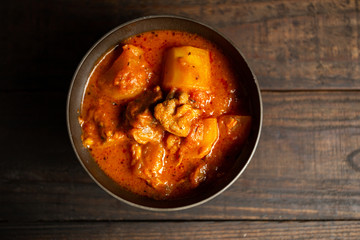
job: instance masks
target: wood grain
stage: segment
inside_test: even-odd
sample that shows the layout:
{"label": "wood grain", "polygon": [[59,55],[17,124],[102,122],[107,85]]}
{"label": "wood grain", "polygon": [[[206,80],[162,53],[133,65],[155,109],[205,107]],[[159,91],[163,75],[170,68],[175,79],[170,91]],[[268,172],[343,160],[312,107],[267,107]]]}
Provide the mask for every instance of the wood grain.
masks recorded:
{"label": "wood grain", "polygon": [[67,90],[76,67],[86,52],[100,37],[113,28],[136,17],[160,14],[173,14],[192,18],[208,24],[218,29],[232,40],[244,54],[258,78],[262,89],[360,89],[359,39],[359,4],[357,0],[323,0],[315,2],[311,0],[297,1],[289,0],[234,1],[230,0],[198,2],[194,0],[184,1],[119,1],[115,0],[101,1],[75,1],[63,0],[34,2],[30,0],[23,1],[7,1],[0,10],[1,37],[2,59],[0,66],[3,78],[0,90]]}
{"label": "wood grain", "polygon": [[360,128],[360,94],[356,91],[347,91],[301,92],[263,92],[264,110],[264,122],[261,140],[254,158],[245,172],[233,186],[215,199],[199,207],[174,213],[151,212],[134,209],[114,199],[101,190],[85,173],[78,162],[70,145],[66,130],[65,119],[65,96],[61,93],[4,93],[0,95],[0,123],[2,158],[0,162],[0,221],[47,221],[82,220],[140,220],[144,219],[215,220],[267,220],[360,219],[360,213]]}
{"label": "wood grain", "polygon": [[[359,59],[360,41],[360,23],[359,0],[238,0],[218,0],[126,1],[110,0],[104,1],[64,0],[46,1],[3,1],[0,11],[1,84],[0,89],[0,239],[301,239],[360,239],[360,127],[360,63]],[[157,14],[172,14],[192,18],[210,25],[229,37],[243,53],[259,80],[264,102],[264,122],[261,140],[253,160],[238,181],[221,195],[202,206],[179,212],[151,212],[132,208],[108,195],[95,184],[78,163],[68,137],[65,119],[66,94],[77,65],[91,46],[107,32],[125,22],[138,17]]]}
{"label": "wood grain", "polygon": [[2,239],[37,239],[41,240],[52,239],[105,239],[109,240],[116,239],[144,239],[149,240],[154,239],[183,240],[196,239],[244,239],[251,240],[256,239],[281,240],[293,240],[314,239],[318,240],[341,239],[355,240],[360,238],[360,223],[356,221],[350,221],[330,222],[326,221],[318,222],[265,222],[251,221],[197,222],[158,222],[111,222],[89,223],[45,223],[16,225],[8,224],[0,224],[0,232],[4,234]]}

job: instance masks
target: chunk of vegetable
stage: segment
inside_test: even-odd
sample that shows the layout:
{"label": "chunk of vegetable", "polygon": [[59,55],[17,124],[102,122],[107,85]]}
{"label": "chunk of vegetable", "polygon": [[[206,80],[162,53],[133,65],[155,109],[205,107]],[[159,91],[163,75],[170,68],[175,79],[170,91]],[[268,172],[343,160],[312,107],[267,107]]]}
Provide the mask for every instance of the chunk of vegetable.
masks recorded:
{"label": "chunk of vegetable", "polygon": [[189,46],[182,47],[178,47],[172,48],[166,53],[165,58],[164,74],[163,83],[163,87],[168,89],[175,88],[186,90],[209,90],[210,84],[209,86],[210,81],[211,71],[209,51],[204,49],[197,48]]}
{"label": "chunk of vegetable", "polygon": [[116,100],[121,100],[126,99],[133,98],[143,92],[145,87],[147,86],[148,82],[152,75],[152,73],[149,69],[148,64],[143,56],[144,52],[142,49],[132,45],[124,45],[122,54],[118,58],[113,64],[109,70],[105,73],[103,77],[99,79],[99,85],[103,92],[110,97]]}
{"label": "chunk of vegetable", "polygon": [[189,136],[185,139],[184,143],[180,149],[180,158],[187,158],[192,159],[196,158],[199,159],[204,157],[210,153],[219,136],[219,132],[217,120],[216,118],[208,118],[198,121],[194,126]]}

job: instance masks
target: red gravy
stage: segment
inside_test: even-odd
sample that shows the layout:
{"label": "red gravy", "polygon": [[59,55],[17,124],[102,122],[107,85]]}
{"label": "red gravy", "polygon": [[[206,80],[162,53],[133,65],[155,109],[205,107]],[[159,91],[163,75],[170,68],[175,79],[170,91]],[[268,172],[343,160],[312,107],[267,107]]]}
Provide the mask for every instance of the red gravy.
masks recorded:
{"label": "red gravy", "polygon": [[234,72],[229,61],[214,44],[200,36],[185,32],[165,30],[142,33],[125,40],[104,55],[94,67],[85,92],[79,120],[83,131],[82,137],[84,145],[104,172],[122,187],[135,193],[157,199],[167,199],[183,197],[192,192],[198,187],[222,177],[233,164],[241,151],[241,147],[247,139],[251,125],[251,118],[248,108],[248,103],[240,87],[240,80]]}

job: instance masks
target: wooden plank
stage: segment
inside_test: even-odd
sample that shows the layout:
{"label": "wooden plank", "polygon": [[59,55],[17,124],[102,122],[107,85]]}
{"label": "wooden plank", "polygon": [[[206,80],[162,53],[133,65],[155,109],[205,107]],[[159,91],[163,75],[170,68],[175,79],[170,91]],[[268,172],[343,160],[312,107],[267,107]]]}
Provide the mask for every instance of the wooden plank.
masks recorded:
{"label": "wooden plank", "polygon": [[264,239],[275,240],[313,239],[319,240],[338,239],[360,239],[360,223],[356,221],[322,221],[316,222],[312,221],[308,222],[264,222],[252,221],[196,222],[163,222],[128,222],[60,223],[16,224],[0,224],[0,230],[3,239],[37,239],[41,240],[52,239],[126,239],[144,239],[148,240],[155,239],[172,239],[177,240],[186,239]]}
{"label": "wooden plank", "polygon": [[[359,217],[360,197],[358,189],[360,158],[359,152],[360,132],[358,127],[359,122],[360,100],[358,92],[289,92],[285,93],[263,93],[264,109],[264,123],[261,141],[255,157],[243,177],[243,183],[234,185],[234,191],[239,190],[244,186],[251,186],[242,202],[248,203],[241,213],[252,217],[251,212],[255,211],[258,217],[267,218],[275,216],[279,218],[329,218],[342,219]],[[256,208],[261,206],[262,210]]]}
{"label": "wooden plank", "polygon": [[70,145],[65,122],[65,103],[66,97],[64,93],[32,93],[20,92],[0,94],[0,133],[1,158],[0,165],[0,221],[132,220],[151,219],[223,220],[227,219],[242,220],[269,220],[360,219],[360,213],[360,127],[360,96],[358,91],[336,92],[300,92],[263,92],[264,110],[264,125],[260,143],[254,158],[245,172],[235,184],[215,199],[199,207],[174,213],[154,212],[139,210],[128,206],[109,196],[91,180],[80,166]]}
{"label": "wooden plank", "polygon": [[162,14],[173,14],[193,18],[211,25],[229,37],[241,49],[258,78],[262,89],[360,89],[359,39],[359,5],[358,0],[339,1],[329,0],[314,1],[310,0],[299,1],[289,0],[240,1],[225,0],[221,1],[202,1],[200,5],[197,0],[181,1],[131,1],[121,2],[113,0],[105,1],[71,1],[63,0],[38,2],[34,5],[32,0],[25,1],[7,1],[0,10],[0,17],[3,30],[1,34],[2,62],[0,66],[2,74],[2,82],[0,89],[5,90],[23,89],[67,90],[76,67],[89,48],[103,35],[119,24],[140,16]]}

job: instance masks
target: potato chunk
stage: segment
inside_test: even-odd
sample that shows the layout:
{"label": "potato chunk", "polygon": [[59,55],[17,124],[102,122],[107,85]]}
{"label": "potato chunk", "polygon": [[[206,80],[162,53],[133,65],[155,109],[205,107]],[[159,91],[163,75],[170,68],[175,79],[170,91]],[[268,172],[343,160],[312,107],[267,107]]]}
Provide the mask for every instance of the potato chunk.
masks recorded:
{"label": "potato chunk", "polygon": [[127,99],[135,97],[144,91],[152,74],[148,67],[148,63],[146,61],[143,56],[144,52],[142,49],[132,45],[124,45],[122,54],[118,58],[111,67],[98,82],[100,87],[105,94],[112,98],[116,100],[120,100]]}
{"label": "potato chunk", "polygon": [[182,47],[176,47],[172,48],[166,53],[165,58],[164,74],[163,83],[163,87],[167,89],[176,88],[183,90],[210,90],[210,82],[211,72],[209,51],[203,49],[187,46]]}
{"label": "potato chunk", "polygon": [[195,124],[190,134],[185,140],[183,145],[181,146],[179,155],[181,159],[184,158],[195,159],[200,159],[204,157],[211,152],[213,146],[218,139],[219,135],[218,123],[216,118],[208,118],[199,121]]}

